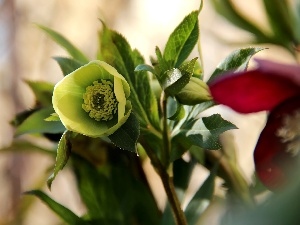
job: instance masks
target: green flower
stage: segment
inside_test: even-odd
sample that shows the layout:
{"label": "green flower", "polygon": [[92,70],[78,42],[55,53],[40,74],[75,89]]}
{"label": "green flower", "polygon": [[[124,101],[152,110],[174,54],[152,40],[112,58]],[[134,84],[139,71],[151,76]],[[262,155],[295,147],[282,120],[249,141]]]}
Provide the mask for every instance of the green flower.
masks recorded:
{"label": "green flower", "polygon": [[102,61],[92,61],[66,76],[55,86],[52,99],[53,106],[61,121],[68,130],[83,134],[87,136],[94,137],[108,136],[116,131],[119,127],[125,123],[129,116],[132,108],[131,103],[128,99],[130,92],[130,88],[123,76],[119,74],[115,68]]}

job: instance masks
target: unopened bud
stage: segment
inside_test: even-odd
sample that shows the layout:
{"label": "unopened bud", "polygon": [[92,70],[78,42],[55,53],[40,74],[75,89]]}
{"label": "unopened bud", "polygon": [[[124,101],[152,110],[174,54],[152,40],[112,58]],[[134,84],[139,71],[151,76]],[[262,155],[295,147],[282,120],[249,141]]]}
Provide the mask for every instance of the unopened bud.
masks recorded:
{"label": "unopened bud", "polygon": [[194,105],[202,103],[206,101],[208,101],[212,100],[212,97],[210,93],[208,85],[203,81],[200,79],[192,76],[188,84],[178,93],[176,95],[177,100],[182,104],[187,105]]}

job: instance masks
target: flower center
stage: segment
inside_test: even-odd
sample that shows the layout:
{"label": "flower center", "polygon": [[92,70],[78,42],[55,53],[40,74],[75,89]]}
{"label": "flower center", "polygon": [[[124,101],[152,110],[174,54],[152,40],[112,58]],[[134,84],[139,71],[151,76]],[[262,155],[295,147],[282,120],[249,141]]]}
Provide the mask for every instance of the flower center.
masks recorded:
{"label": "flower center", "polygon": [[82,108],[87,112],[88,112],[90,117],[93,118],[98,121],[102,120],[106,121],[112,119],[114,114],[117,112],[117,105],[118,103],[114,94],[113,89],[113,85],[111,81],[102,79],[99,81],[94,81],[92,85],[91,85],[86,88],[86,92],[83,95],[84,103],[82,104]]}
{"label": "flower center", "polygon": [[281,142],[283,143],[287,143],[286,151],[290,153],[293,156],[297,156],[300,151],[300,110],[296,110],[290,115],[286,115],[283,120],[283,126],[279,129],[277,130],[276,135],[281,138]]}

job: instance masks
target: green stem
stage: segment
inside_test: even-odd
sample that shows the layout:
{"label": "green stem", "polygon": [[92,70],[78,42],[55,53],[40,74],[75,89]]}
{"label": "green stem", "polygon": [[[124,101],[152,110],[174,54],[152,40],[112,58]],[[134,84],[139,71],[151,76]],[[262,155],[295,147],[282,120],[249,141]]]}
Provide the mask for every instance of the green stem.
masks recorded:
{"label": "green stem", "polygon": [[162,92],[160,102],[162,112],[163,126],[163,146],[161,158],[162,163],[165,168],[168,168],[169,164],[170,157],[171,145],[169,129],[167,121],[167,97],[165,92],[163,90]]}
{"label": "green stem", "polygon": [[[167,118],[167,97],[165,93],[166,92],[162,92],[160,103],[161,108],[162,112],[162,121],[163,125],[162,136],[163,147],[161,153],[161,158],[159,158],[149,145],[148,145],[145,140],[142,144],[147,154],[151,161],[154,168],[160,177],[162,181],[170,206],[171,206],[175,221],[176,221],[176,225],[188,225],[183,211],[176,193],[175,188],[172,177],[168,174],[168,170],[170,163],[170,156],[171,144],[170,135]],[[158,135],[156,132],[150,132],[154,135],[161,138],[161,134]]]}
{"label": "green stem", "polygon": [[237,168],[228,161],[224,155],[219,152],[208,150],[207,149],[206,154],[209,159],[214,162],[219,162],[219,165],[220,171],[224,172],[222,173],[223,177],[226,181],[232,188],[234,192],[246,205],[250,207],[254,207],[255,203],[253,198],[250,193],[249,190],[247,183]]}
{"label": "green stem", "polygon": [[175,191],[175,189],[172,176],[170,177],[166,169],[157,156],[153,150],[145,143],[146,144],[143,144],[145,150],[151,161],[154,168],[160,177],[162,181],[167,197],[173,212],[174,218],[176,222],[176,225],[188,225],[183,211],[180,204],[179,200]]}

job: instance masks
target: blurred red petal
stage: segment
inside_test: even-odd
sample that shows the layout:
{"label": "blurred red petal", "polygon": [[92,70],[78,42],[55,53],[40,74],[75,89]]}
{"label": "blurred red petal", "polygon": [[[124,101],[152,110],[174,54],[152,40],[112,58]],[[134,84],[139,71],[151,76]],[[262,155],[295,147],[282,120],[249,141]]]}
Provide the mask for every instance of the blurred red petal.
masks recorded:
{"label": "blurred red petal", "polygon": [[235,73],[230,73],[214,81],[209,85],[211,93],[217,103],[223,104],[230,107],[236,111],[242,113],[249,113],[267,110],[271,110],[276,106],[287,99],[299,94],[300,94],[300,85],[298,84],[292,79],[281,74],[279,75],[273,71],[270,72],[259,68],[258,69],[245,72]]}
{"label": "blurred red petal", "polygon": [[269,74],[277,74],[277,76],[281,76],[292,81],[297,85],[300,86],[300,66],[296,64],[295,65],[291,64],[284,64],[276,63],[272,61],[259,59],[255,59],[255,60],[257,63],[260,71],[265,72],[266,72]]}
{"label": "blurred red petal", "polygon": [[270,189],[273,190],[279,189],[285,185],[285,183],[292,179],[293,170],[296,168],[297,158],[290,153],[286,151],[287,143],[283,143],[281,139],[276,134],[283,125],[283,119],[288,115],[293,115],[297,109],[300,113],[300,95],[295,97],[287,100],[273,110],[269,115],[267,123],[260,136],[255,149],[254,154],[254,159],[256,171],[258,176],[264,185]]}

